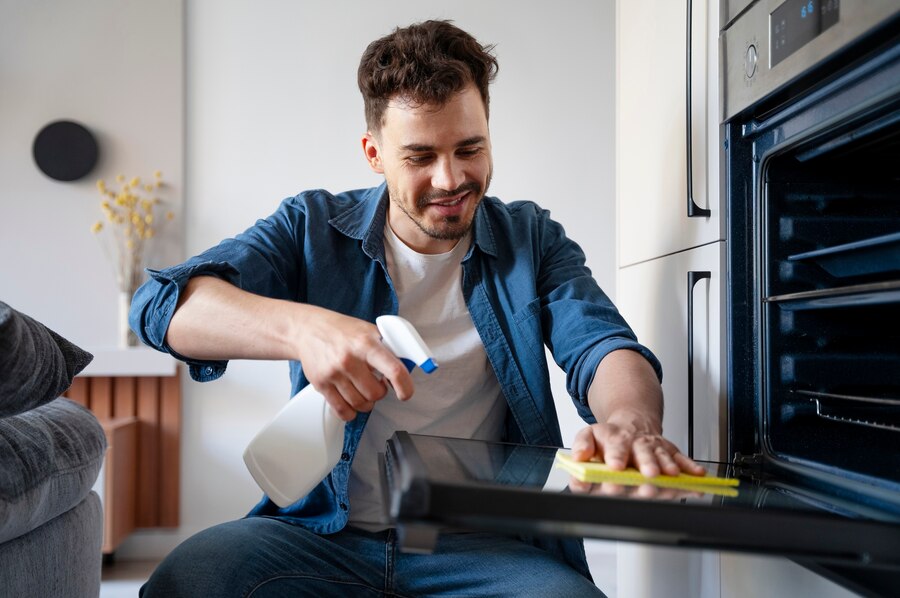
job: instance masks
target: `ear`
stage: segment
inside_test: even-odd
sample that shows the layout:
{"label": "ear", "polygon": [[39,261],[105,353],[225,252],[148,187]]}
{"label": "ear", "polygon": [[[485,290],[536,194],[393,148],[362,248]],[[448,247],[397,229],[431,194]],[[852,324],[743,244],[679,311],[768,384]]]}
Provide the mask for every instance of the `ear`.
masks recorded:
{"label": "ear", "polygon": [[366,160],[373,172],[380,174],[384,174],[384,170],[377,141],[371,132],[367,132],[362,139],[362,145]]}

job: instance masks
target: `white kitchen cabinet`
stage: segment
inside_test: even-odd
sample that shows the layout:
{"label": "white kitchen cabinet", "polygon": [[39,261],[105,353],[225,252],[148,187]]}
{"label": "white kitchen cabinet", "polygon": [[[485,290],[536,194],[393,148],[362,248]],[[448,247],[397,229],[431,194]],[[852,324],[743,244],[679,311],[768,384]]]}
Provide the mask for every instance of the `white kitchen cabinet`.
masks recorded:
{"label": "white kitchen cabinet", "polygon": [[[719,431],[725,428],[722,418],[725,413],[722,374],[723,370],[722,339],[722,274],[724,270],[725,242],[715,242],[697,248],[619,269],[617,284],[617,303],[620,311],[636,333],[639,341],[653,351],[663,365],[663,387],[665,406],[663,426],[665,436],[674,442],[687,454],[689,446],[693,446],[693,458],[705,460],[719,460],[725,458]],[[693,398],[688,397],[688,366],[689,336],[693,342]],[[688,294],[688,272],[708,273],[710,278],[700,278]],[[688,296],[693,304],[693,334],[688,336]],[[688,434],[688,422],[693,403],[693,442]]]}
{"label": "white kitchen cabinet", "polygon": [[[718,127],[717,56],[718,0],[619,0],[617,4],[617,102],[616,169],[618,229],[618,265],[625,266],[724,238],[718,198]],[[687,19],[689,3],[691,8],[690,99],[688,103]],[[688,217],[688,201],[710,211],[710,217]]]}
{"label": "white kitchen cabinet", "polygon": [[[718,52],[718,0],[621,0],[617,2],[617,98],[616,177],[618,268],[616,303],[642,343],[651,348],[663,364],[664,435],[698,459],[724,459],[724,362],[722,358],[725,245],[719,195]],[[617,577],[619,595],[634,598],[654,596],[720,598],[719,552],[660,548],[637,544],[619,543]],[[709,272],[691,288],[693,401],[688,398],[688,272]],[[709,210],[709,216],[688,217],[688,202]],[[689,438],[690,402],[693,406],[693,435]],[[688,37],[688,7],[691,33]]]}
{"label": "white kitchen cabinet", "polygon": [[720,556],[720,568],[721,598],[757,598],[761,596],[777,596],[796,597],[807,596],[819,598],[853,598],[856,594],[787,559],[775,557],[755,556],[723,552]]}
{"label": "white kitchen cabinet", "polygon": [[[691,447],[694,458],[706,460],[724,459],[723,440],[724,394],[722,340],[723,275],[725,263],[725,242],[714,242],[699,247],[620,268],[617,280],[617,304],[641,342],[654,352],[663,366],[664,418],[664,434],[685,452]],[[653,547],[637,544],[619,543],[617,557],[617,584],[619,595],[637,598],[663,596],[674,598],[719,598],[719,552]],[[693,381],[691,398],[688,391],[689,351],[689,335],[691,343]],[[697,282],[689,289],[688,272],[694,272]],[[693,411],[693,435],[689,436],[688,418]]]}

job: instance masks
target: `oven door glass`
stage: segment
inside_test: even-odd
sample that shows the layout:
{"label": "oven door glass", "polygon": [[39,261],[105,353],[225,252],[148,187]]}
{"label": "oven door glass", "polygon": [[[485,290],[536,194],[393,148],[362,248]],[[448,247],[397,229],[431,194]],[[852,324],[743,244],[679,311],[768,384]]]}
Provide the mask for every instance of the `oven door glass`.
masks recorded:
{"label": "oven door glass", "polygon": [[900,570],[900,513],[864,508],[785,481],[767,480],[763,471],[743,470],[721,463],[704,463],[711,476],[737,478],[738,486],[668,487],[651,484],[576,484],[556,460],[558,449],[408,434],[400,431],[389,440],[385,461],[385,485],[392,523],[417,533],[402,534],[407,549],[428,550],[435,534],[421,533],[423,529],[457,528],[528,534],[579,536],[677,546],[755,552],[823,562]]}

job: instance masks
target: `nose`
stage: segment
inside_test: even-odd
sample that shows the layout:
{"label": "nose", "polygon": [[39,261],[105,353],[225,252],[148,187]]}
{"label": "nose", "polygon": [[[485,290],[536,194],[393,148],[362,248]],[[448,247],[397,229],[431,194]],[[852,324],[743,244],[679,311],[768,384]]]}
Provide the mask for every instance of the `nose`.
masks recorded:
{"label": "nose", "polygon": [[455,190],[465,182],[465,176],[463,166],[460,162],[452,157],[438,159],[434,165],[431,183],[434,188],[449,192]]}

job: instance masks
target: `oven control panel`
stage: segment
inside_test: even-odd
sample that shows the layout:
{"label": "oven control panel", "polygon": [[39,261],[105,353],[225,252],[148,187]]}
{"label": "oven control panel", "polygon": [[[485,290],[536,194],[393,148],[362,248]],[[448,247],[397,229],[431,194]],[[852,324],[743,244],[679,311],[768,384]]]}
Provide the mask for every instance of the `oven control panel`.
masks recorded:
{"label": "oven control panel", "polygon": [[837,23],[840,17],[840,0],[787,0],[771,13],[769,21],[769,34],[771,66],[775,66]]}
{"label": "oven control panel", "polygon": [[745,10],[727,23],[720,36],[721,92],[722,122],[727,121],[742,110],[781,88],[867,33],[888,21],[900,18],[900,3],[896,0],[755,0]]}

